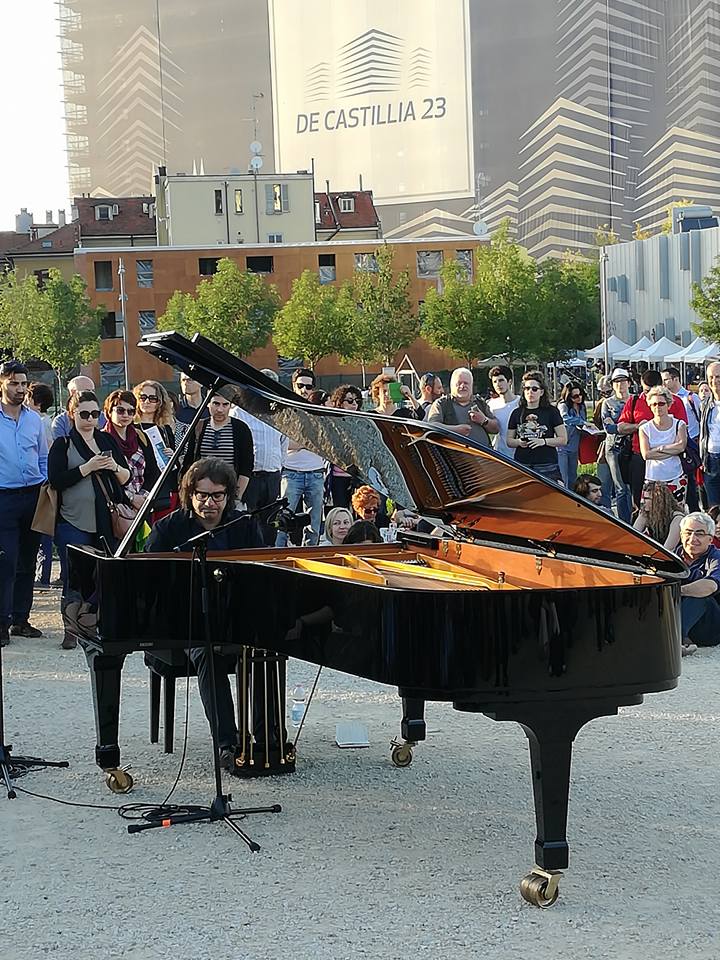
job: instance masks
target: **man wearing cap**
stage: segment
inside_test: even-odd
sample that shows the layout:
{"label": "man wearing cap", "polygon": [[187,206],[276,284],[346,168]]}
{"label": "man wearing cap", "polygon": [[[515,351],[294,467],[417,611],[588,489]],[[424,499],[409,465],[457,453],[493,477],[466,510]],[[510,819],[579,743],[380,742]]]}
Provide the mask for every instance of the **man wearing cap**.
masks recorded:
{"label": "man wearing cap", "polygon": [[[638,431],[641,424],[654,418],[646,400],[646,395],[651,388],[662,385],[662,379],[659,372],[650,368],[641,375],[642,393],[637,396],[631,396],[626,402],[618,421],[617,428],[619,435],[632,435],[632,458],[630,466],[630,486],[634,505],[639,510],[642,490],[645,477],[645,461],[640,452]],[[670,415],[687,424],[687,413],[681,399],[675,396],[668,410]]]}
{"label": "man wearing cap", "polygon": [[439,375],[429,372],[422,375],[420,379],[420,407],[423,412],[423,417],[427,416],[427,411],[434,401],[444,396],[444,388]]}
{"label": "man wearing cap", "polygon": [[632,507],[629,484],[623,479],[620,458],[622,443],[618,431],[617,423],[629,397],[630,375],[626,369],[618,367],[613,370],[611,376],[612,395],[602,400],[600,412],[600,417],[606,436],[604,447],[606,461],[611,475],[618,518],[628,523],[631,521]]}
{"label": "man wearing cap", "polygon": [[13,360],[0,364],[0,645],[8,644],[10,635],[26,637],[40,637],[43,633],[30,625],[29,618],[32,605],[35,564],[40,538],[31,528],[41,484],[47,477],[48,446],[45,427],[39,415],[24,404],[28,381],[28,369],[18,361]]}

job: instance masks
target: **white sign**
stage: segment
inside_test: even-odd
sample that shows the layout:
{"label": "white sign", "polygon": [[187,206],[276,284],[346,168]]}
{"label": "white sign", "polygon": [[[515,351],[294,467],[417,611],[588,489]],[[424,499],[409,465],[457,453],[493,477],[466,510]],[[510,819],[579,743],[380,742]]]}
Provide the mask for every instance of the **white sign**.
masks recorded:
{"label": "white sign", "polygon": [[329,179],[332,190],[357,189],[359,174],[377,202],[387,203],[464,198],[474,196],[468,0],[302,0],[269,0],[276,169],[281,172],[307,168],[314,157],[318,189]]}

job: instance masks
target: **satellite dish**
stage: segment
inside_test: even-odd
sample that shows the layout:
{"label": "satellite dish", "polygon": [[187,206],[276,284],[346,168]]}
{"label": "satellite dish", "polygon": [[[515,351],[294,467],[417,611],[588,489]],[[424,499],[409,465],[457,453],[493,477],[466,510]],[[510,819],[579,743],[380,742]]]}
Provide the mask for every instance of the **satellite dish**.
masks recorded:
{"label": "satellite dish", "polygon": [[258,156],[253,156],[250,161],[250,166],[253,171],[257,171],[261,169],[263,165],[263,161],[262,157]]}
{"label": "satellite dish", "polygon": [[262,152],[262,144],[256,140],[250,143],[250,150],[251,154],[256,155],[260,155]]}
{"label": "satellite dish", "polygon": [[486,222],[479,220],[474,223],[473,228],[473,233],[478,236],[484,235],[488,233],[488,226]]}

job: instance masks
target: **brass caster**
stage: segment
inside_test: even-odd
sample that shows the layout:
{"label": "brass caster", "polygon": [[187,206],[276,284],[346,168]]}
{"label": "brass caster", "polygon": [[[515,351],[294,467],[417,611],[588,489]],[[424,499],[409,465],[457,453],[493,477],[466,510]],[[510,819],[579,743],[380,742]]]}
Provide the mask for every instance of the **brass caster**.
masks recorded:
{"label": "brass caster", "polygon": [[412,745],[406,742],[398,742],[392,741],[391,761],[395,767],[402,768],[409,766],[411,764],[413,757]]}
{"label": "brass caster", "polygon": [[127,772],[129,768],[113,768],[105,771],[105,781],[107,786],[113,793],[120,794],[126,794],[130,792],[134,785],[134,781],[131,775]]}
{"label": "brass caster", "polygon": [[532,872],[523,878],[520,885],[521,896],[529,903],[540,908],[548,908],[555,904],[559,895],[559,880],[562,875],[561,871],[546,871],[536,866]]}

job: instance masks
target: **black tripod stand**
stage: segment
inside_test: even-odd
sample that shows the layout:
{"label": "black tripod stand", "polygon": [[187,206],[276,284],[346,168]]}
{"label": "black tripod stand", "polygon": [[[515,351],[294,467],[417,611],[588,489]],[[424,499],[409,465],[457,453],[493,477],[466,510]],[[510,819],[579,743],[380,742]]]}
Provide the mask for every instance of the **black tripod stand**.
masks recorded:
{"label": "black tripod stand", "polygon": [[12,746],[5,743],[3,677],[2,648],[0,644],[0,775],[5,786],[8,799],[15,799],[17,795],[13,783],[13,771],[21,774],[33,768],[56,767],[67,768],[69,765],[67,761],[53,762],[38,758],[33,758],[11,755]]}
{"label": "black tripod stand", "polygon": [[[210,681],[211,728],[213,749],[213,765],[215,781],[215,796],[210,806],[167,815],[157,820],[131,824],[127,827],[128,833],[137,833],[145,830],[188,823],[223,821],[244,841],[252,852],[256,852],[261,848],[238,825],[232,816],[243,817],[250,814],[281,812],[281,806],[277,804],[265,807],[234,809],[230,807],[231,796],[222,793],[216,690],[216,675],[213,648],[213,636],[208,598],[207,549],[206,541],[213,531],[192,538],[193,553],[191,563],[198,563],[200,586],[200,610],[203,623],[204,643],[208,658]],[[220,583],[222,579],[222,571],[215,571],[215,579]]]}

